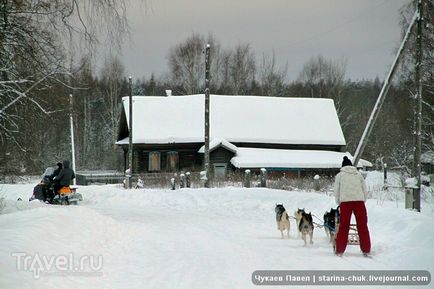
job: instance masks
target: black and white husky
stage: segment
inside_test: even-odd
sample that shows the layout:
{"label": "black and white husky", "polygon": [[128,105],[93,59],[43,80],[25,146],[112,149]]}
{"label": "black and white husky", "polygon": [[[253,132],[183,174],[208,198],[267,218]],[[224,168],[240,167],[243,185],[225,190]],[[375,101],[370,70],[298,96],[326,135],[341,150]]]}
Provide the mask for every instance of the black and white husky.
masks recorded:
{"label": "black and white husky", "polygon": [[332,208],[331,207],[330,211],[325,213],[323,217],[324,219],[324,227],[326,234],[329,238],[329,242],[332,243],[335,237],[336,229],[336,216],[337,210]]}
{"label": "black and white husky", "polygon": [[284,236],[283,231],[286,230],[287,230],[287,237],[290,238],[289,232],[290,230],[290,226],[289,217],[287,213],[285,208],[284,208],[283,204],[276,204],[275,210],[276,214],[277,229],[281,231],[281,236],[283,240]]}
{"label": "black and white husky", "polygon": [[299,232],[301,233],[304,243],[305,247],[307,243],[307,235],[311,236],[310,237],[310,244],[313,244],[313,229],[314,231],[313,221],[311,213],[307,214],[306,212],[302,212],[301,215],[301,217],[299,225]]}

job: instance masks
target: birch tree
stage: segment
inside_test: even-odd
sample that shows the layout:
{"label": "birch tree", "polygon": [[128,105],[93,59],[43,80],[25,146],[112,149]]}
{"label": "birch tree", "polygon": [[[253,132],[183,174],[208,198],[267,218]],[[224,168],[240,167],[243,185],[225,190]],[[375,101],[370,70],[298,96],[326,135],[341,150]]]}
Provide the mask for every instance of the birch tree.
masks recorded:
{"label": "birch tree", "polygon": [[[32,93],[50,85],[50,81],[63,81],[58,74],[70,73],[65,66],[64,41],[80,40],[90,49],[97,43],[96,34],[105,31],[108,39],[113,43],[120,43],[112,40],[119,38],[126,28],[125,1],[103,0],[40,0],[36,1],[0,0],[0,80],[0,112],[1,138],[11,137],[13,131],[18,128],[13,116],[8,112],[13,106],[29,103],[37,106],[42,113],[50,114],[45,105]],[[70,35],[66,40],[63,35]]]}
{"label": "birch tree", "polygon": [[182,42],[176,45],[170,49],[168,57],[169,73],[169,79],[173,86],[176,94],[194,94],[203,93],[204,85],[205,62],[204,49],[206,44],[210,44],[211,48],[211,71],[212,85],[215,86],[219,81],[219,75],[218,71],[220,66],[220,45],[216,39],[211,35],[205,38],[204,36],[197,34],[193,34]]}
{"label": "birch tree", "polygon": [[202,85],[204,77],[204,57],[203,53],[205,42],[204,37],[197,34],[193,34],[184,41],[178,44],[170,50],[168,58],[169,62],[170,78],[175,87],[176,93],[181,94],[196,94],[200,92],[200,88]]}
{"label": "birch tree", "polygon": [[344,57],[336,60],[332,59],[327,59],[321,55],[312,58],[307,62],[304,65],[298,79],[302,82],[311,87],[311,96],[313,97],[338,99],[342,94],[344,86],[347,61]]}
{"label": "birch tree", "polygon": [[124,82],[125,84],[125,69],[123,65],[117,57],[112,56],[106,60],[101,72],[101,87],[102,91],[104,111],[107,119],[105,126],[106,131],[110,132],[110,140],[113,146],[117,139],[117,133],[120,111],[120,105],[123,91],[125,92]]}
{"label": "birch tree", "polygon": [[278,67],[275,57],[274,51],[271,56],[266,56],[265,53],[262,57],[262,61],[259,70],[259,77],[261,89],[261,94],[271,96],[282,96],[284,95],[286,76],[287,76],[288,64],[282,67]]}
{"label": "birch tree", "polygon": [[256,72],[256,63],[255,59],[254,54],[249,44],[239,44],[234,48],[230,58],[229,59],[229,74],[230,78],[229,81],[230,85],[231,93],[237,95],[243,95],[247,93],[251,90],[249,89],[251,85],[255,80]]}
{"label": "birch tree", "polygon": [[[69,84],[72,73],[74,51],[83,51],[91,55],[98,42],[97,35],[102,35],[116,47],[120,38],[126,30],[126,21],[125,12],[127,0],[0,0],[0,144],[1,152],[5,151],[10,155],[14,155],[13,150],[27,153],[30,148],[23,145],[20,139],[20,133],[22,126],[32,122],[38,114],[54,117],[55,113],[65,111],[67,104],[58,92],[58,84],[65,88],[64,94],[68,95],[72,88]],[[35,109],[20,109],[27,106]],[[4,159],[2,154],[0,161]]]}

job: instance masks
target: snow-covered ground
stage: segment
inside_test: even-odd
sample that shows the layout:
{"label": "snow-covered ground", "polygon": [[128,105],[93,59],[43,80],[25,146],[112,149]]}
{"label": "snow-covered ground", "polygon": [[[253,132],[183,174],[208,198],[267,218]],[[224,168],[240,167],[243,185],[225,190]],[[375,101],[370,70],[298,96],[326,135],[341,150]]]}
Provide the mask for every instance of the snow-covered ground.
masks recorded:
{"label": "snow-covered ground", "polygon": [[[376,198],[367,201],[373,258],[363,258],[357,246],[349,246],[343,258],[336,257],[323,229],[315,228],[313,245],[303,247],[303,241],[297,238],[295,221],[291,220],[291,239],[280,239],[280,232],[276,230],[274,207],[275,203],[282,202],[291,215],[298,208],[305,208],[321,219],[324,212],[335,206],[334,198],[322,193],[295,192],[255,188],[249,189],[236,188],[163,190],[126,190],[116,185],[90,186],[78,188],[85,200],[77,206],[61,207],[27,201],[34,184],[0,185],[0,193],[6,200],[6,206],[0,217],[0,288],[234,288],[253,288],[251,277],[254,270],[427,270],[434,273],[434,217],[431,204],[424,201],[422,214],[404,209],[402,199],[397,202],[387,200],[379,204]],[[84,256],[102,261],[92,268],[86,267],[79,272],[72,270],[58,270],[44,261],[63,262],[82,260]],[[25,201],[15,202],[19,196]],[[318,224],[322,220],[314,219]]]}

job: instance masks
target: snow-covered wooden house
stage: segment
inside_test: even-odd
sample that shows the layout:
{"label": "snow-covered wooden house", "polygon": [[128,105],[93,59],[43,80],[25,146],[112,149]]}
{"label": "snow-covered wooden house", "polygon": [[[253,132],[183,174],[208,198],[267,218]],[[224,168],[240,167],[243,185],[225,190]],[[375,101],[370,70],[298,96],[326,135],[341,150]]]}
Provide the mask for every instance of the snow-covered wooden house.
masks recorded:
{"label": "snow-covered wooden house", "polygon": [[[269,171],[291,172],[299,174],[308,171],[336,171],[340,168],[343,155],[351,155],[342,151],[346,143],[339,121],[333,100],[313,98],[286,98],[255,96],[234,96],[210,95],[210,153],[211,169],[215,176],[223,176],[232,171],[245,168],[256,169],[265,168]],[[133,170],[137,172],[200,171],[203,165],[204,137],[204,95],[170,96],[133,96],[133,137],[134,153]],[[123,148],[125,155],[125,167],[127,167],[129,135],[129,97],[124,97],[117,144]]]}

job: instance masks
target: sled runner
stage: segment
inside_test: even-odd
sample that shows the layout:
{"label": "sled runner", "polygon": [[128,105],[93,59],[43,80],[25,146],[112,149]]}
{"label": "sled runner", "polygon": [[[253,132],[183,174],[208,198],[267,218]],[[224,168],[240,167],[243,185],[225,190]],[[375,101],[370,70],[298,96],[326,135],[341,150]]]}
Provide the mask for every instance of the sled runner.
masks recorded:
{"label": "sled runner", "polygon": [[360,244],[359,239],[359,237],[357,229],[356,224],[350,224],[350,228],[348,240],[348,244],[351,245],[358,245]]}

